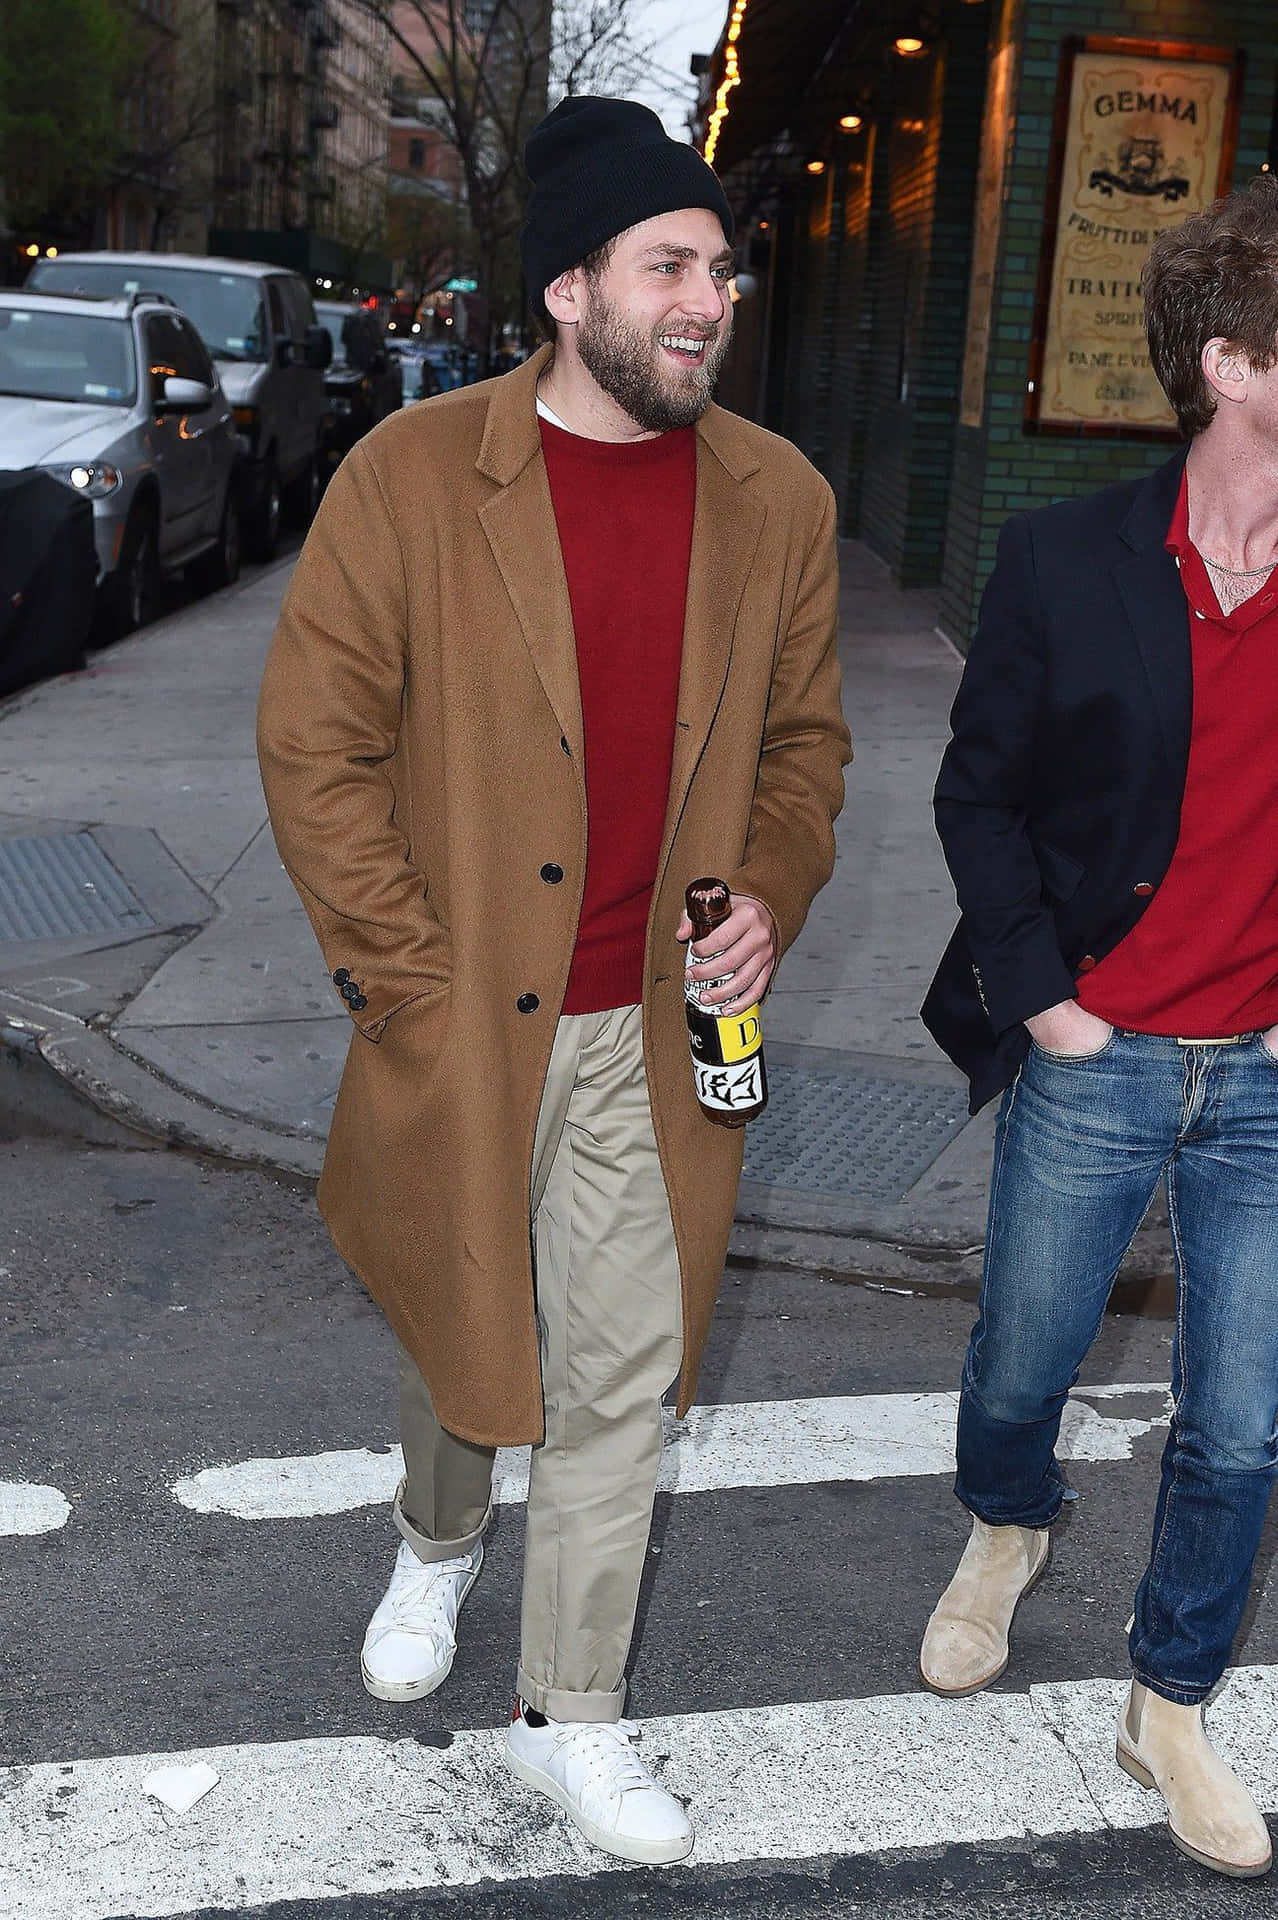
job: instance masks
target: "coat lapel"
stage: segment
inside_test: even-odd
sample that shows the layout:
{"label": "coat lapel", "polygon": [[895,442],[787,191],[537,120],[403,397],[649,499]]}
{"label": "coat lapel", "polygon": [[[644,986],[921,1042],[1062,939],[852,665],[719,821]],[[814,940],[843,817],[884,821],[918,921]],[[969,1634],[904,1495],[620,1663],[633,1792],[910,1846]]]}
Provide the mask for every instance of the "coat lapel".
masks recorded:
{"label": "coat lapel", "polygon": [[1171,763],[1182,775],[1187,762],[1192,714],[1192,674],[1188,605],[1174,559],[1164,547],[1184,468],[1184,454],[1179,455],[1151,476],[1138,493],[1119,536],[1130,551],[1115,564],[1113,576],[1144,666],[1153,704]]}
{"label": "coat lapel", "polygon": [[577,767],[583,766],[583,732],[575,638],[569,595],[536,415],[536,382],[551,353],[544,347],[519,369],[494,384],[482,445],[476,465],[501,487],[480,510],[479,516],[540,680]]}
{"label": "coat lapel", "polygon": [[766,514],[762,504],[744,495],[740,481],[757,469],[758,460],[736,431],[733,417],[714,407],[703,418],[698,431],[696,490],[677,715],[665,844],[668,850],[695,769],[704,749],[726,682],[738,612]]}

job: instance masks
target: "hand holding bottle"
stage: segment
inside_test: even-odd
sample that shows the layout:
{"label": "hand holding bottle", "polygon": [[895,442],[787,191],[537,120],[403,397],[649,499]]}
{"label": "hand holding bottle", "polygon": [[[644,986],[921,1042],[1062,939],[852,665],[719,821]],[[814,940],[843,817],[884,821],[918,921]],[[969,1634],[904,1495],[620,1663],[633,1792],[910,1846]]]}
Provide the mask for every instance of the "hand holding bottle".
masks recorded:
{"label": "hand holding bottle", "polygon": [[[707,961],[697,954],[695,946],[689,949],[686,980],[697,987],[699,1003],[711,1010],[732,1012],[759,1002],[765,993],[776,965],[776,932],[771,913],[760,901],[745,895],[732,895],[729,916],[715,928],[712,940],[702,940],[697,944],[713,952],[714,958]],[[693,939],[693,924],[685,911],[675,935],[682,943]],[[723,981],[718,987],[703,987],[703,982]]]}

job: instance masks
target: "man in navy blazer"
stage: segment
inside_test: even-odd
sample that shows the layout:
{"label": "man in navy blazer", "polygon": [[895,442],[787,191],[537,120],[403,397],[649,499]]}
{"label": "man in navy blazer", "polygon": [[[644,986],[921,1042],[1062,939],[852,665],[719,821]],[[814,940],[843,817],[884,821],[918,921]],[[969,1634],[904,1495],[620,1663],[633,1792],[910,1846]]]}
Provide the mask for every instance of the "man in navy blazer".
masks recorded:
{"label": "man in navy blazer", "polygon": [[1005,1670],[1013,1611],[1044,1570],[1065,1484],[1053,1453],[1065,1400],[1097,1332],[1116,1270],[1161,1178],[1166,1180],[1178,1278],[1170,1421],[1148,1566],[1137,1592],[1129,1642],[1133,1679],[1116,1735],[1118,1764],[1167,1801],[1172,1839],[1202,1864],[1241,1878],[1265,1873],[1273,1860],[1266,1826],[1248,1790],[1207,1741],[1201,1706],[1223,1674],[1242,1618],[1278,1458],[1278,179],[1266,175],[1156,241],[1144,277],[1150,357],[1189,445],[1149,478],[1012,519],[1004,529],[959,693],[934,804],[962,915],[922,1010],[930,1032],[970,1078],[973,1110],[1000,1094],[982,1293],[961,1381],[956,1492],[973,1519],[959,1568],[928,1623],[919,1663],[925,1684],[945,1696],[974,1693]]}

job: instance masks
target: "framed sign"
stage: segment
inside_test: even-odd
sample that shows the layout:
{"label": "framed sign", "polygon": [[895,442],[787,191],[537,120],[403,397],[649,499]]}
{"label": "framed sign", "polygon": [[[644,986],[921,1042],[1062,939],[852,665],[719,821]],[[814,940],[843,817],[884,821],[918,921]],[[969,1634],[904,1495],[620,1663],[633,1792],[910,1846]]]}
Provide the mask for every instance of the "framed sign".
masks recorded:
{"label": "framed sign", "polygon": [[1096,35],[1067,42],[1063,49],[1025,412],[1027,431],[1132,437],[1178,438],[1174,418],[1149,363],[1143,327],[1141,271],[1156,235],[1208,205],[1228,187],[1233,163],[1243,55],[1235,50]]}

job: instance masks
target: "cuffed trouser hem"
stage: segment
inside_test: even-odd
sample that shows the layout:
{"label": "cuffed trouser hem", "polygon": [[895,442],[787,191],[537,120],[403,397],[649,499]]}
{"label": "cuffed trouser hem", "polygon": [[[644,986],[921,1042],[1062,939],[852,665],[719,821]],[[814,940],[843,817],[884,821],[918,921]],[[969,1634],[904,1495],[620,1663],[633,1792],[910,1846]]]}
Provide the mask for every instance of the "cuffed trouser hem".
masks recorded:
{"label": "cuffed trouser hem", "polygon": [[1047,1530],[1059,1519],[1065,1503],[1060,1499],[1050,1514],[1045,1517],[1024,1518],[1018,1515],[1009,1516],[1005,1513],[994,1514],[990,1512],[983,1512],[960,1493],[956,1493],[956,1497],[967,1512],[987,1526],[994,1527],[1018,1526],[1033,1531]]}
{"label": "cuffed trouser hem", "polygon": [[402,1478],[396,1490],[392,1510],[393,1522],[398,1532],[424,1564],[436,1564],[443,1561],[468,1556],[482,1538],[491,1518],[491,1503],[479,1527],[458,1540],[439,1541],[422,1532],[404,1513],[401,1504],[407,1478]]}
{"label": "cuffed trouser hem", "polygon": [[527,1706],[557,1722],[613,1724],[620,1720],[625,1698],[625,1681],[613,1692],[593,1691],[579,1692],[544,1686],[530,1678],[521,1666],[517,1671],[516,1685],[519,1696]]}
{"label": "cuffed trouser hem", "polygon": [[1148,1690],[1173,1703],[1191,1707],[1203,1704],[1210,1695],[1216,1682],[1210,1687],[1186,1687],[1163,1681],[1133,1666],[1133,1679]]}

